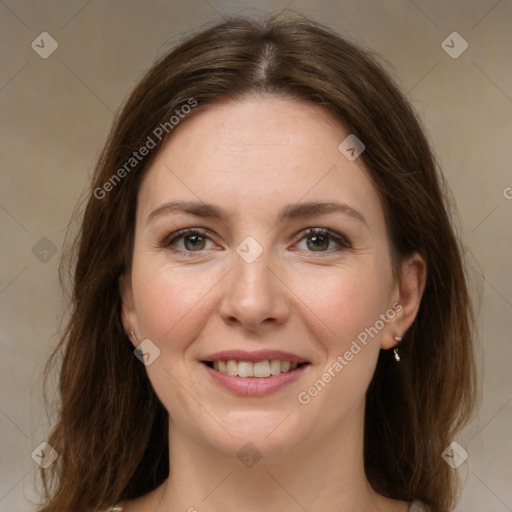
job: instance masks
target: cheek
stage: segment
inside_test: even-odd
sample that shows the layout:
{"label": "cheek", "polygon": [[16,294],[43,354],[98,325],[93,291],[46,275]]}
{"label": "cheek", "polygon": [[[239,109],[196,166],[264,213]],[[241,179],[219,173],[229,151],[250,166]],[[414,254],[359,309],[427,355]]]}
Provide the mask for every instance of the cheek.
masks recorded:
{"label": "cheek", "polygon": [[[339,272],[319,283],[323,292],[309,295],[316,298],[312,308],[315,314],[309,315],[312,319],[309,328],[317,340],[325,357],[312,375],[307,385],[298,398],[300,404],[305,404],[312,416],[323,418],[320,434],[327,435],[327,430],[338,427],[355,409],[363,407],[365,394],[373,375],[379,354],[381,333],[370,330],[386,310],[386,300],[388,291],[380,278],[376,268],[366,267],[366,272]],[[315,326],[314,316],[323,321]],[[303,288],[303,292],[307,295],[307,288]]]}
{"label": "cheek", "polygon": [[390,291],[390,269],[385,268],[377,262],[368,260],[360,263],[331,269],[327,272],[323,271],[305,272],[296,275],[290,286],[296,293],[306,307],[302,309],[304,314],[312,320],[311,328],[318,324],[317,339],[327,341],[331,352],[336,349],[342,350],[365,329],[373,325],[386,310]]}
{"label": "cheek", "polygon": [[[190,400],[188,393],[183,393],[183,383],[190,383],[190,364],[188,360],[194,357],[190,352],[194,347],[194,341],[199,337],[212,313],[213,305],[211,299],[216,285],[223,275],[210,269],[192,269],[192,265],[187,266],[151,261],[151,257],[141,258],[133,264],[132,281],[138,323],[141,339],[149,339],[160,349],[160,355],[152,364],[146,367],[147,374],[154,390],[168,411],[172,411],[174,416],[184,422],[198,414],[195,402]],[[196,428],[192,422],[190,429]]]}
{"label": "cheek", "polygon": [[136,310],[140,335],[150,339],[166,350],[175,351],[184,349],[184,345],[193,340],[196,334],[200,332],[202,325],[208,318],[206,311],[212,307],[208,300],[212,289],[222,276],[210,268],[186,265],[171,264],[149,254],[148,257],[141,256],[138,261],[134,261],[132,280]]}

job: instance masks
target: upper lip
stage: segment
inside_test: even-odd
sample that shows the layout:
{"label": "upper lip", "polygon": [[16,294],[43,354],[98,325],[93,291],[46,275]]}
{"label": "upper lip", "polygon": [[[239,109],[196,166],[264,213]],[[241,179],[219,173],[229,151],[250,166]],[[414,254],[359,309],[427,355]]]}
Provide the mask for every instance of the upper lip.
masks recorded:
{"label": "upper lip", "polygon": [[307,360],[295,354],[279,350],[262,350],[249,352],[244,350],[233,349],[233,350],[220,351],[209,355],[204,358],[204,361],[226,361],[230,360],[254,362],[276,359],[277,360],[294,362],[299,363],[307,363]]}

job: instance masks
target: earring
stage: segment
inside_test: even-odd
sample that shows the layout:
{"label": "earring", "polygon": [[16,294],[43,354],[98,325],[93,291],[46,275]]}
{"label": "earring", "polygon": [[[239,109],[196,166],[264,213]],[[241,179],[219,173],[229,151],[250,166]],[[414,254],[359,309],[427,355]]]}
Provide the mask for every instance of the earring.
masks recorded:
{"label": "earring", "polygon": [[136,341],[136,337],[134,331],[131,331],[129,335],[133,338],[134,341]]}
{"label": "earring", "polygon": [[394,338],[397,343],[397,344],[394,348],[393,353],[394,351],[394,357],[396,362],[400,362],[399,347],[402,341],[402,337],[398,336],[394,336],[396,337]]}

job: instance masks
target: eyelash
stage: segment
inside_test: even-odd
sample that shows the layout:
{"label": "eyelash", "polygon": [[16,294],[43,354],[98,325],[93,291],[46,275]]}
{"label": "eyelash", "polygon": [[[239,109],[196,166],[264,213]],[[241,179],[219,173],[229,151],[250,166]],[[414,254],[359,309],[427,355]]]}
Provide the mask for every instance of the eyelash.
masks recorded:
{"label": "eyelash", "polygon": [[[328,237],[329,241],[333,241],[339,245],[339,248],[322,251],[306,251],[312,253],[329,254],[346,249],[350,249],[352,246],[346,237],[331,230],[326,228],[308,228],[302,232],[302,236],[294,243],[297,243],[311,236],[319,236]],[[200,236],[211,240],[206,231],[198,228],[189,228],[180,230],[168,236],[160,243],[163,248],[170,248],[174,243],[187,236],[199,235]],[[192,256],[196,253],[204,252],[204,250],[195,251],[170,249],[174,252],[185,254],[188,256]]]}

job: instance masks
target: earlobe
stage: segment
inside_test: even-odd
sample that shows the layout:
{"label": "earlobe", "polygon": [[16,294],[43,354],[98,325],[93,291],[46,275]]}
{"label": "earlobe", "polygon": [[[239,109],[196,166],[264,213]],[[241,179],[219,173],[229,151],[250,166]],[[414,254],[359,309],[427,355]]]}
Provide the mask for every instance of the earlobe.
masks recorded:
{"label": "earlobe", "polygon": [[[396,292],[397,302],[401,307],[396,317],[390,325],[390,330],[383,338],[380,346],[384,349],[397,348],[402,343],[402,339],[416,317],[421,303],[421,299],[425,288],[427,268],[425,261],[420,254],[416,252],[405,259],[401,266],[400,274],[397,281]],[[395,359],[399,362],[399,357],[398,350],[395,350]]]}
{"label": "earlobe", "polygon": [[121,308],[121,319],[124,329],[133,345],[137,346],[137,338],[135,333],[138,329],[136,315],[133,298],[133,294],[130,279],[124,274],[120,276],[118,283],[122,303]]}

